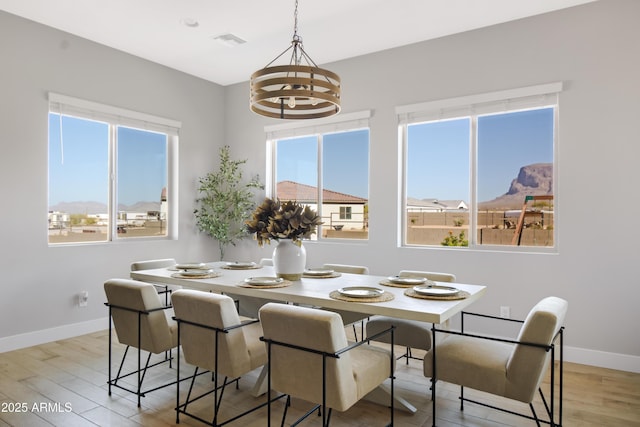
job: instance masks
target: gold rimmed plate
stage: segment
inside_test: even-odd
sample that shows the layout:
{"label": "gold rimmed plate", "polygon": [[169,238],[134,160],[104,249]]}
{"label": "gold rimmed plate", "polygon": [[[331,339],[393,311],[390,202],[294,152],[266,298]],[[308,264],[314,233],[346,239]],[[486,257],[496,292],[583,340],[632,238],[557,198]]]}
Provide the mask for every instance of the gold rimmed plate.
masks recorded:
{"label": "gold rimmed plate", "polygon": [[429,296],[439,296],[443,297],[448,296],[454,296],[458,294],[460,290],[454,287],[443,286],[435,285],[427,285],[423,286],[416,286],[412,288],[417,294]]}
{"label": "gold rimmed plate", "polygon": [[347,287],[338,289],[339,294],[343,296],[355,298],[373,298],[382,296],[385,293],[382,289],[374,287],[355,286],[353,287]]}
{"label": "gold rimmed plate", "polygon": [[180,271],[180,275],[187,277],[195,277],[206,276],[214,273],[216,271],[213,269],[185,269],[187,270]]}
{"label": "gold rimmed plate", "polygon": [[312,276],[327,276],[332,275],[335,271],[332,269],[314,268],[312,269],[306,269],[304,272],[305,275]]}
{"label": "gold rimmed plate", "polygon": [[259,285],[267,286],[271,285],[271,286],[280,284],[284,282],[283,278],[268,276],[270,277],[252,277],[244,279],[244,283],[255,286],[261,286]]}
{"label": "gold rimmed plate", "polygon": [[228,262],[224,265],[228,268],[235,269],[247,269],[256,267],[257,264],[254,262]]}
{"label": "gold rimmed plate", "polygon": [[200,262],[190,262],[188,263],[180,263],[175,265],[175,268],[179,270],[184,270],[203,269],[208,269],[208,267],[206,263]]}
{"label": "gold rimmed plate", "polygon": [[426,278],[422,277],[411,277],[395,276],[391,276],[387,278],[388,281],[395,284],[408,285],[419,285],[424,284],[427,280]]}

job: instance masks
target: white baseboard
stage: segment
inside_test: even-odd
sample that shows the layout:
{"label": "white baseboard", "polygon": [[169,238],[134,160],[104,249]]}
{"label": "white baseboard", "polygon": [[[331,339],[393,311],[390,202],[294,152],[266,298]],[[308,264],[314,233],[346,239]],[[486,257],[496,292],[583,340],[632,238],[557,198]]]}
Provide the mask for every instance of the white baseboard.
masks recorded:
{"label": "white baseboard", "polygon": [[628,355],[581,348],[569,347],[564,347],[564,360],[569,362],[606,368],[636,373],[640,373],[640,356]]}
{"label": "white baseboard", "polygon": [[0,353],[33,346],[74,337],[107,329],[108,327],[108,317],[98,319],[42,330],[6,337],[0,338]]}
{"label": "white baseboard", "polygon": [[[108,329],[108,317],[98,319],[23,334],[0,338],[0,353],[33,346]],[[635,356],[567,346],[564,352],[564,361],[636,373],[640,373],[640,356]]]}

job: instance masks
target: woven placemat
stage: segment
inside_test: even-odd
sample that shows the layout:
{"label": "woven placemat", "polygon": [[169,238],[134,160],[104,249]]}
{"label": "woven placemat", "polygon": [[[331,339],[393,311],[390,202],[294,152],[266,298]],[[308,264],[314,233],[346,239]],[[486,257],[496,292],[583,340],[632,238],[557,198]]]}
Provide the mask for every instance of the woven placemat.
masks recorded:
{"label": "woven placemat", "polygon": [[210,273],[203,275],[199,275],[195,276],[191,275],[185,275],[181,273],[177,272],[179,273],[175,273],[171,274],[171,277],[175,278],[188,279],[202,279],[213,278],[221,276],[221,272],[216,272]]}
{"label": "woven placemat", "polygon": [[414,286],[427,284],[428,285],[436,285],[435,283],[427,279],[426,281],[421,284],[410,284],[396,283],[391,281],[387,279],[385,279],[378,282],[382,285],[391,287],[404,288],[413,288]]}
{"label": "woven placemat", "polygon": [[308,274],[303,273],[302,277],[306,278],[319,279],[333,278],[340,277],[342,273],[336,272],[332,272],[334,273],[324,275],[320,275]]}
{"label": "woven placemat", "polygon": [[460,290],[457,294],[453,295],[443,296],[435,296],[420,294],[416,292],[411,288],[405,290],[404,293],[407,296],[414,298],[433,300],[457,300],[464,299],[470,296],[470,293],[465,291]]}
{"label": "woven placemat", "polygon": [[385,291],[381,296],[370,298],[358,298],[350,297],[342,295],[339,291],[335,290],[330,293],[330,298],[343,301],[352,302],[373,303],[390,301],[394,299],[394,294]]}
{"label": "woven placemat", "polygon": [[283,282],[277,284],[263,285],[255,285],[243,282],[240,282],[237,286],[241,287],[252,288],[268,289],[271,288],[278,288],[290,286],[292,282],[288,280],[283,280]]}
{"label": "woven placemat", "polygon": [[225,265],[219,268],[225,269],[232,270],[243,270],[260,269],[264,266],[257,264],[253,266],[250,266],[236,267]]}

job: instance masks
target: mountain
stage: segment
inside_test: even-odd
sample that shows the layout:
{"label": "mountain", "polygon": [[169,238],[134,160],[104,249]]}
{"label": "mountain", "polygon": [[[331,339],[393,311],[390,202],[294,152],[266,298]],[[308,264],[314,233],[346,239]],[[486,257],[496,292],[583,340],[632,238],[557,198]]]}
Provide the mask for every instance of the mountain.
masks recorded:
{"label": "mountain", "polygon": [[550,163],[539,163],[522,167],[519,172],[517,177],[513,180],[507,192],[503,195],[492,200],[478,203],[479,210],[488,209],[517,209],[521,208],[526,195],[549,195],[553,194],[553,165]]}
{"label": "mountain", "polygon": [[[73,202],[61,202],[55,205],[49,207],[49,211],[54,211],[70,213],[91,214],[103,214],[107,213],[108,209],[107,205],[103,203],[92,201],[77,201]],[[119,211],[136,212],[140,212],[145,213],[149,211],[160,211],[160,202],[146,202],[142,201],[129,206],[121,204],[117,207]]]}

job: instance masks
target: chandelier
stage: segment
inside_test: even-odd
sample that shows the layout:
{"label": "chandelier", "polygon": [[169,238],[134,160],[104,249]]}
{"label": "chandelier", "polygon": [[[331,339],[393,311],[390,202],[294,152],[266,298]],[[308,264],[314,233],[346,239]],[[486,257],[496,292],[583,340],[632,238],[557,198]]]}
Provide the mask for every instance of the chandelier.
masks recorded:
{"label": "chandelier", "polygon": [[[328,70],[319,67],[304,50],[301,38],[298,34],[298,0],[295,0],[294,31],[290,46],[263,68],[253,73],[250,80],[250,109],[256,113],[267,117],[283,119],[309,119],[325,117],[337,114],[340,110],[340,79],[338,75]],[[290,51],[291,54],[288,65],[272,65]]]}

